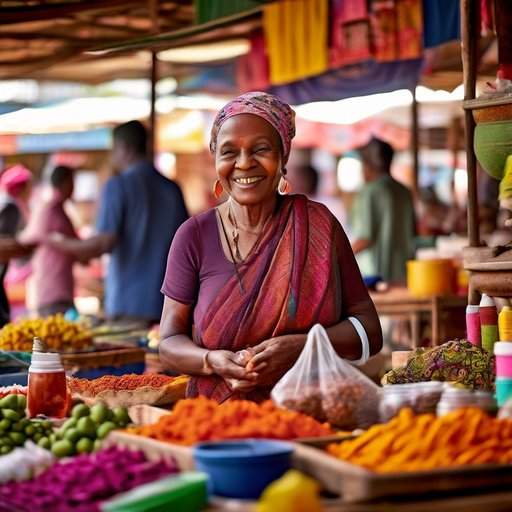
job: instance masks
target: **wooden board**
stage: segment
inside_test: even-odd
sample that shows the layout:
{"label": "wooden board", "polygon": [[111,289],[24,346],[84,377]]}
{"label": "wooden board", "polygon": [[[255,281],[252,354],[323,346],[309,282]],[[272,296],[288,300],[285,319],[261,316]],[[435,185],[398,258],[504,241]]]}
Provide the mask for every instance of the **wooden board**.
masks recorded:
{"label": "wooden board", "polygon": [[395,496],[407,496],[446,493],[462,493],[469,489],[487,489],[497,486],[497,482],[501,486],[512,485],[512,465],[481,465],[416,472],[379,474],[340,460],[319,449],[301,445],[297,445],[294,456],[294,467],[315,478],[329,491],[342,496],[345,503],[374,500],[380,498]]}

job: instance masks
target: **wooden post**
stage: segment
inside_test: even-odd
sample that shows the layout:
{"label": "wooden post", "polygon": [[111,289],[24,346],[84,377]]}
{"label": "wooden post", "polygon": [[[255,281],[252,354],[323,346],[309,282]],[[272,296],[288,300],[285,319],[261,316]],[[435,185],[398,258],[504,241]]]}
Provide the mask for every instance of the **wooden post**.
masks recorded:
{"label": "wooden post", "polygon": [[[475,0],[461,0],[461,28],[463,76],[465,100],[475,99],[476,91],[477,66],[478,54],[478,46],[480,31],[480,3]],[[473,146],[475,123],[471,110],[465,110],[465,146],[467,157],[468,195],[468,236],[470,246],[477,248],[480,244],[478,196],[477,191],[477,164]]]}
{"label": "wooden post", "polygon": [[411,149],[413,161],[413,176],[412,187],[413,197],[416,199],[418,195],[419,160],[419,133],[418,110],[418,105],[415,87],[412,91],[413,99],[411,107]]}
{"label": "wooden post", "polygon": [[[156,114],[156,86],[158,79],[158,61],[156,51],[151,51],[151,63],[150,78],[151,84],[150,99],[151,103],[150,112],[150,138],[149,153],[150,161],[154,163],[157,147],[157,134],[156,127],[157,123]],[[148,0],[148,4],[149,14],[152,21],[152,32],[156,35],[159,31],[159,0]]]}
{"label": "wooden post", "polygon": [[151,96],[150,124],[150,138],[149,149],[148,147],[150,161],[154,161],[155,156],[156,152],[156,141],[157,137],[156,130],[156,85],[158,77],[157,70],[157,57],[156,52],[152,51],[151,54],[151,72],[150,76],[151,82]]}

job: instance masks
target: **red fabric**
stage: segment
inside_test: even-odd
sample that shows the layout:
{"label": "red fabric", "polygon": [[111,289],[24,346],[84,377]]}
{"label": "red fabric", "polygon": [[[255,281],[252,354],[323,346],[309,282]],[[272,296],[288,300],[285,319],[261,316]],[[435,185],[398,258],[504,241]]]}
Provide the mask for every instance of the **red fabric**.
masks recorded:
{"label": "red fabric", "polygon": [[[240,268],[240,272],[244,289],[242,294],[236,275],[232,277],[221,290],[216,299],[210,306],[203,321],[202,339],[195,341],[200,345],[213,350],[222,349],[237,351],[257,344],[270,338],[293,333],[306,333],[316,322],[328,327],[338,322],[341,317],[341,304],[342,286],[340,282],[340,258],[335,241],[339,240],[341,229],[330,212],[322,205],[309,201],[303,196],[289,196],[284,199],[279,212],[246,261]],[[232,395],[230,389],[223,379],[217,376],[191,378],[187,392],[188,396],[204,395],[221,402]],[[243,398],[260,399],[270,391],[262,389],[262,393],[249,394]],[[359,289],[356,285],[356,296]]]}
{"label": "red fabric", "polygon": [[366,4],[366,0],[336,0],[332,2],[331,28],[330,26],[331,38],[329,52],[329,64],[331,68],[335,68],[363,61],[371,58],[370,45],[369,20],[367,8]]}

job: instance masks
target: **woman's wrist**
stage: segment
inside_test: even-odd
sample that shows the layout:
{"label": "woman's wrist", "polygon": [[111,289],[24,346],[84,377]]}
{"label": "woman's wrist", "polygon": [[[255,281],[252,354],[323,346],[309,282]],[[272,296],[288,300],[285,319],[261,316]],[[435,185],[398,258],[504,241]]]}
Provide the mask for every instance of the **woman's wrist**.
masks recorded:
{"label": "woman's wrist", "polygon": [[212,351],[210,350],[205,350],[202,357],[202,373],[205,375],[211,375],[215,373],[214,369],[210,361],[209,362],[209,357]]}

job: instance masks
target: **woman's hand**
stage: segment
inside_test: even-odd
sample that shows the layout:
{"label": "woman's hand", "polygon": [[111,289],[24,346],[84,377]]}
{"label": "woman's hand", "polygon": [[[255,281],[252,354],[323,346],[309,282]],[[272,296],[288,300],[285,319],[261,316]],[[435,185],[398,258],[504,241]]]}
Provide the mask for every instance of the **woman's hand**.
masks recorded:
{"label": "woman's hand", "polygon": [[253,381],[258,375],[254,372],[248,370],[236,353],[226,350],[213,350],[208,353],[208,361],[215,374],[219,375],[227,380],[231,379],[247,381]]}
{"label": "woman's hand", "polygon": [[306,339],[306,335],[285,335],[267,340],[251,348],[253,355],[246,365],[246,371],[257,374],[253,382],[259,386],[267,386],[276,384],[279,379],[293,366],[304,346]]}

